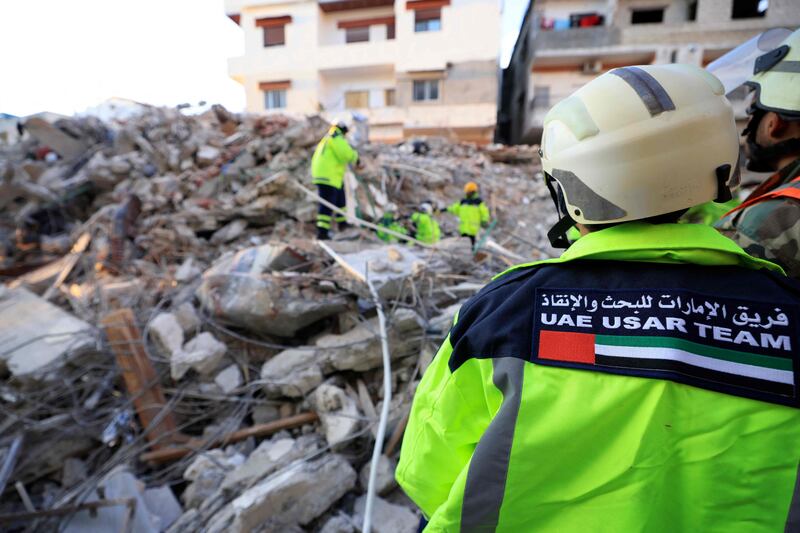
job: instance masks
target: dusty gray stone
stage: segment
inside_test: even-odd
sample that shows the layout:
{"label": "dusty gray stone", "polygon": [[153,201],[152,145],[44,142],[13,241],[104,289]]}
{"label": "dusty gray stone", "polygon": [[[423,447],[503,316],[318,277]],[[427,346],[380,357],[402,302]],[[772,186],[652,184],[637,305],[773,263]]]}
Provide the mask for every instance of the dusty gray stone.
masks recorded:
{"label": "dusty gray stone", "polygon": [[184,342],[184,335],[183,330],[180,325],[174,314],[165,312],[158,315],[149,323],[149,334],[163,355],[171,357],[181,350]]}
{"label": "dusty gray stone", "polygon": [[334,446],[345,441],[359,429],[361,413],[358,408],[357,401],[352,398],[342,389],[327,383],[319,386],[311,397],[311,402],[320,418],[322,429],[329,444]]}
{"label": "dusty gray stone", "polygon": [[[408,508],[403,506],[394,504],[376,496],[373,503],[372,526],[372,530],[376,533],[414,533],[418,530],[419,519],[415,513]],[[366,503],[366,494],[357,500],[355,506],[355,515],[356,523],[362,524]]]}
{"label": "dusty gray stone", "polygon": [[322,372],[317,363],[319,357],[314,349],[292,348],[279,353],[262,366],[261,379],[266,382],[263,387],[268,398],[276,398],[281,396],[294,397],[302,397],[321,383],[323,378]]}
{"label": "dusty gray stone", "polygon": [[320,438],[315,435],[306,435],[297,439],[287,438],[278,438],[263,442],[252,452],[243,465],[227,474],[221,486],[223,490],[237,491],[265,478],[296,460],[303,458],[318,450],[321,446]]}
{"label": "dusty gray stone", "polygon": [[356,530],[349,517],[342,515],[336,515],[338,516],[331,517],[323,526],[319,531],[319,533],[355,533]]}
{"label": "dusty gray stone", "polygon": [[247,226],[247,221],[242,219],[237,219],[232,221],[215,232],[209,241],[213,244],[222,244],[230,242],[241,236]]}
{"label": "dusty gray stone", "polygon": [[193,369],[201,374],[208,375],[215,371],[227,351],[226,345],[220,342],[210,332],[203,332],[185,344],[182,349],[173,354],[170,360],[172,378],[179,381],[189,369]]}
{"label": "dusty gray stone", "polygon": [[[378,464],[376,475],[376,483],[375,488],[377,494],[384,495],[388,493],[396,487],[397,483],[395,479],[395,470],[396,466],[393,460],[381,454]],[[366,492],[368,487],[369,476],[371,468],[371,461],[368,461],[361,470],[359,476],[359,481],[363,490]]]}
{"label": "dusty gray stone", "polygon": [[217,374],[214,381],[223,391],[224,393],[229,394],[241,386],[242,382],[242,375],[239,367],[235,364],[234,364],[227,367]]}
{"label": "dusty gray stone", "polygon": [[173,313],[184,334],[190,336],[201,326],[201,320],[192,304],[188,302],[185,302],[176,308]]}
{"label": "dusty gray stone", "polygon": [[236,517],[231,531],[240,532],[250,531],[258,527],[271,531],[282,531],[285,527],[308,524],[327,510],[355,485],[356,473],[345,459],[337,454],[329,454],[311,462],[298,461],[250,489],[232,502]]}
{"label": "dusty gray stone", "polygon": [[175,280],[182,283],[190,281],[198,277],[202,272],[199,266],[197,266],[196,261],[191,257],[187,258],[175,272]]}
{"label": "dusty gray stone", "polygon": [[197,161],[200,166],[207,166],[211,165],[219,158],[221,153],[219,149],[212,146],[207,145],[202,147],[197,151],[196,158]]}

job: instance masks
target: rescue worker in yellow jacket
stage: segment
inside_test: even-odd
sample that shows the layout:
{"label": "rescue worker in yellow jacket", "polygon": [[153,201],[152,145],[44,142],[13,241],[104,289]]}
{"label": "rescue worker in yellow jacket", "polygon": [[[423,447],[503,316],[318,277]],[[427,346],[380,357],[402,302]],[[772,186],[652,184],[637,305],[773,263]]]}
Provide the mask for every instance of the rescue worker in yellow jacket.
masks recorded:
{"label": "rescue worker in yellow jacket", "polygon": [[410,218],[414,228],[413,235],[418,241],[427,244],[435,244],[440,241],[441,232],[440,227],[434,216],[434,212],[433,205],[429,202],[422,202],[418,211],[412,214]]}
{"label": "rescue worker in yellow jacket", "polygon": [[691,532],[700,531],[753,532],[796,531],[800,524],[800,395],[797,372],[800,367],[800,284],[786,277],[778,265],[752,256],[708,226],[675,223],[686,210],[707,201],[728,202],[735,181],[738,147],[733,110],[718,79],[698,67],[675,64],[617,68],[597,78],[551,109],[544,119],[542,166],[560,218],[549,234],[554,245],[567,245],[566,230],[576,224],[583,235],[559,258],[518,266],[499,276],[462,307],[451,330],[417,387],[396,473],[397,481],[429,520],[425,532]]}
{"label": "rescue worker in yellow jacket", "polygon": [[486,227],[490,220],[490,214],[488,208],[479,195],[479,186],[474,182],[468,182],[464,188],[465,198],[449,206],[447,211],[459,217],[459,231],[461,235],[469,238],[474,248],[476,238],[479,232],[481,227]]}
{"label": "rescue worker in yellow jacket", "polygon": [[[312,180],[318,189],[318,195],[323,199],[341,209],[345,209],[346,203],[344,188],[344,175],[348,164],[359,164],[359,157],[357,151],[351,147],[346,138],[348,127],[343,121],[331,126],[328,132],[318,144],[312,157],[311,166]],[[321,240],[329,239],[332,222],[336,220],[339,230],[347,228],[346,217],[338,213],[334,215],[331,208],[320,202],[317,217],[317,238]]]}

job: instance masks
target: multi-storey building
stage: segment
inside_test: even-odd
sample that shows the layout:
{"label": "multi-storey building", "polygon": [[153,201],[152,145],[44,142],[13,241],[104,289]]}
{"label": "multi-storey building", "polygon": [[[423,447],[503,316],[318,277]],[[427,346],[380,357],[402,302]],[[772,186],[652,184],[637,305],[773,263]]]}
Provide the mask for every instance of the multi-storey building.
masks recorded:
{"label": "multi-storey building", "polygon": [[[542,120],[547,110],[600,73],[615,67],[639,64],[672,63],[678,62],[704,66],[755,35],[773,27],[795,28],[800,26],[800,0],[536,0],[527,22],[528,30],[519,38],[512,62],[511,69],[526,69],[530,78],[525,98],[518,97],[515,108],[504,113],[515,122],[507,142],[537,142],[541,132]],[[740,119],[744,116],[744,104],[731,95]]]}
{"label": "multi-storey building", "polygon": [[490,140],[494,129],[498,84],[498,60],[500,41],[500,13],[498,0],[225,0],[226,13],[243,29],[246,55],[229,59],[229,74],[245,87],[248,112],[322,113],[332,119],[351,111],[357,111],[369,118],[371,140],[392,141],[420,134],[436,134],[482,142]]}

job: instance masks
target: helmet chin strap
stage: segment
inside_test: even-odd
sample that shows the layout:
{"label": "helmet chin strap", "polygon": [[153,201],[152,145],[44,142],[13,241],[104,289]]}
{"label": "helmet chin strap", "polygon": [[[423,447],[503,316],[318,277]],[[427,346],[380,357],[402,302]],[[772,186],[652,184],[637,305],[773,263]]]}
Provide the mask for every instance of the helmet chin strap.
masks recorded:
{"label": "helmet chin strap", "polygon": [[576,223],[568,214],[562,191],[560,186],[549,174],[545,173],[545,181],[560,218],[558,222],[548,231],[547,235],[552,247],[559,249],[567,249],[571,244],[567,237],[567,233]]}

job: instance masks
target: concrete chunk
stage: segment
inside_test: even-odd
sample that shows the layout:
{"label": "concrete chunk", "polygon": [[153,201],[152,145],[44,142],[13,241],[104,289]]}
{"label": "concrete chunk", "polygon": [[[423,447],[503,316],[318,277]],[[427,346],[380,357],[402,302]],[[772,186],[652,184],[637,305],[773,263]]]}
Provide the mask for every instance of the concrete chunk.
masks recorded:
{"label": "concrete chunk", "polygon": [[241,386],[242,382],[242,375],[238,366],[234,364],[227,367],[216,375],[214,382],[222,389],[224,393],[229,394]]}
{"label": "concrete chunk", "polygon": [[345,441],[359,429],[361,414],[358,409],[357,402],[353,399],[342,389],[327,383],[318,387],[312,396],[311,401],[320,417],[322,429],[329,444],[334,446]]}
{"label": "concrete chunk", "polygon": [[0,372],[5,368],[16,378],[36,380],[54,378],[57,370],[93,347],[95,343],[89,324],[62,310],[23,288],[10,289],[0,286]]}
{"label": "concrete chunk", "polygon": [[174,314],[165,312],[158,315],[149,323],[149,333],[164,356],[171,357],[182,349],[184,341],[184,334],[183,329]]}
{"label": "concrete chunk", "polygon": [[[419,518],[415,513],[406,507],[391,503],[379,497],[375,497],[373,504],[372,525],[372,530],[376,533],[414,533],[418,530]],[[362,496],[356,501],[355,508],[356,515],[355,517],[358,524],[363,523],[363,518],[366,505],[366,496]]]}
{"label": "concrete chunk", "polygon": [[250,455],[244,464],[227,474],[222,484],[222,490],[237,491],[265,478],[296,460],[303,458],[318,450],[321,446],[321,439],[315,435],[307,435],[297,439],[283,438],[270,441],[263,441]]}
{"label": "concrete chunk", "polygon": [[260,528],[270,531],[280,531],[282,527],[308,524],[322,514],[355,485],[356,473],[350,465],[340,454],[330,454],[312,462],[298,461],[247,491],[232,502],[236,517],[232,530],[238,532],[245,532]]}
{"label": "concrete chunk", "polygon": [[[376,473],[376,493],[382,495],[386,494],[398,486],[395,478],[395,470],[396,466],[393,460],[382,454],[379,459],[378,466]],[[368,483],[371,467],[371,461],[366,463],[360,472],[359,477],[359,481],[365,493],[368,487]]]}
{"label": "concrete chunk", "polygon": [[261,372],[261,379],[265,381],[264,388],[267,397],[274,398],[282,396],[293,397],[302,397],[321,383],[323,378],[322,371],[317,364],[318,354],[312,349],[297,348],[285,350],[277,354],[263,365]]}
{"label": "concrete chunk", "polygon": [[193,369],[202,374],[210,374],[215,371],[227,351],[226,345],[219,341],[210,332],[203,332],[185,344],[182,349],[173,354],[170,360],[172,378],[179,381],[189,369]]}

